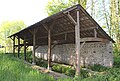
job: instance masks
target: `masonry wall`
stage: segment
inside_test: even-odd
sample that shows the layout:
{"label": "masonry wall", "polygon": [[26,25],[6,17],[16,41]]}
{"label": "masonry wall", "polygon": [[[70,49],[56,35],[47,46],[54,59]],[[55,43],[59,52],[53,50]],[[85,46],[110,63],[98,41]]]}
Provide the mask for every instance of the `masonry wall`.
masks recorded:
{"label": "masonry wall", "polygon": [[[87,66],[93,64],[100,64],[106,66],[112,66],[113,62],[112,43],[107,43],[95,42],[93,43],[85,43],[81,50],[80,49],[81,55],[80,54],[81,59],[80,57],[81,61],[81,65],[83,65]],[[74,65],[75,65],[76,61],[75,49],[75,45],[73,44],[65,44],[63,45],[56,45],[52,50],[52,61],[63,63]],[[40,58],[47,59],[47,46],[41,46],[37,48],[36,51],[36,56]]]}

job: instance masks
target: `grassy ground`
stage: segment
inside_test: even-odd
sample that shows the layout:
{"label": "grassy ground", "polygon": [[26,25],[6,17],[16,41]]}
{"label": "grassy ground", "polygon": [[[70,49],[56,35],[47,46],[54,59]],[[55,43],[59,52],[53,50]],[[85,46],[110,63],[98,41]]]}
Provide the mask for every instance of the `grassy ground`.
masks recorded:
{"label": "grassy ground", "polygon": [[0,54],[0,81],[54,81],[53,77],[51,76],[49,76],[45,74],[43,74],[38,71],[34,70],[28,66],[24,64],[21,60],[18,60],[13,57],[9,56],[11,55],[6,55]]}
{"label": "grassy ground", "polygon": [[[31,68],[23,63],[24,62],[15,58],[10,55],[0,54],[0,81],[55,81],[53,77],[46,74],[41,73],[38,71]],[[98,65],[93,66],[88,69],[90,69],[96,72],[92,74],[86,71],[86,72],[81,70],[81,74],[80,77],[71,79],[72,78],[60,79],[56,81],[120,81],[120,57],[115,57],[114,66],[113,68],[108,68]]]}

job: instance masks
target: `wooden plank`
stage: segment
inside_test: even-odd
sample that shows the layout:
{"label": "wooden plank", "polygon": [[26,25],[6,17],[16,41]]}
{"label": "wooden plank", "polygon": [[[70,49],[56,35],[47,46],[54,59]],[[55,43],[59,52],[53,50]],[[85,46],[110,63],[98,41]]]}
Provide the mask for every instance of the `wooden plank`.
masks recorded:
{"label": "wooden plank", "polygon": [[77,25],[75,27],[75,45],[76,49],[75,47],[76,53],[76,76],[80,75],[80,29],[79,16],[79,11],[77,11]]}
{"label": "wooden plank", "polygon": [[48,70],[50,70],[51,64],[51,31],[52,30],[48,29]]}
{"label": "wooden plank", "polygon": [[26,42],[24,38],[24,59],[26,62]]}

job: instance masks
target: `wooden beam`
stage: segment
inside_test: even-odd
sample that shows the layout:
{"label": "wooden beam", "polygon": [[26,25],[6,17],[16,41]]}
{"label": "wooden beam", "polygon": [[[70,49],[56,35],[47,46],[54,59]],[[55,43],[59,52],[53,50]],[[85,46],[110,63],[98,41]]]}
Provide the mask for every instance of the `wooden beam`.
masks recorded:
{"label": "wooden beam", "polygon": [[81,44],[80,49],[81,50],[84,45],[86,41],[85,41]]}
{"label": "wooden beam", "polygon": [[45,25],[41,23],[46,30],[48,31],[48,27]]}
{"label": "wooden beam", "polygon": [[77,8],[77,6],[72,7],[74,8],[70,8],[63,12],[65,14]]}
{"label": "wooden beam", "polygon": [[51,50],[58,44],[56,44],[54,43],[51,48]]}
{"label": "wooden beam", "polygon": [[15,36],[13,36],[13,54],[15,58]]}
{"label": "wooden beam", "polygon": [[24,38],[24,59],[26,62],[26,42]]}
{"label": "wooden beam", "polygon": [[36,45],[35,48],[36,49],[40,46],[38,45]]}
{"label": "wooden beam", "polygon": [[36,42],[36,33],[34,29],[33,38],[33,53],[32,54],[33,60],[32,64],[35,64],[35,54]]}
{"label": "wooden beam", "polygon": [[13,40],[12,36],[11,38],[10,36],[9,38]]}
{"label": "wooden beam", "polygon": [[[72,33],[76,32],[73,30],[69,30],[71,31],[66,31],[54,34],[51,35],[51,37],[60,35],[65,34]],[[80,32],[83,32],[89,30],[93,30],[97,27],[91,27],[89,28],[81,29]],[[49,36],[41,36],[43,37],[38,37],[37,39],[47,38]],[[32,39],[31,37],[30,39],[26,39],[27,41]]]}
{"label": "wooden beam", "polygon": [[77,23],[69,13],[69,11],[67,15],[68,17],[71,21],[72,21],[75,26]]}
{"label": "wooden beam", "polygon": [[80,42],[101,42],[106,43],[110,41],[108,39],[100,38],[90,37],[86,37],[88,38],[81,38]]}
{"label": "wooden beam", "polygon": [[50,24],[52,25],[48,26],[45,24],[41,23],[42,25],[47,31],[47,33],[50,28],[52,31],[55,21],[55,20]]}
{"label": "wooden beam", "polygon": [[65,33],[65,40],[67,40],[67,33]]}
{"label": "wooden beam", "polygon": [[33,29],[33,30],[32,32],[29,28],[29,32],[33,35],[35,33],[37,33],[38,29],[37,27],[37,29]]}
{"label": "wooden beam", "polygon": [[[62,35],[63,34],[70,33],[74,33],[76,31],[72,30],[69,30],[71,31],[59,32],[61,33],[52,34],[52,36]],[[81,29],[80,32],[83,32],[89,30],[93,30],[97,27],[89,27],[91,28],[87,27],[89,28]],[[44,37],[39,37],[42,38],[46,38],[48,36],[42,36]]]}
{"label": "wooden beam", "polygon": [[50,26],[49,28],[51,32],[53,28],[56,21],[54,20]]}
{"label": "wooden beam", "polygon": [[97,38],[97,32],[95,28],[94,31],[94,37]]}
{"label": "wooden beam", "polygon": [[79,15],[79,11],[77,11],[77,25],[75,25],[75,43],[76,47],[75,45],[76,49],[75,47],[76,53],[76,76],[80,75],[80,28]]}
{"label": "wooden beam", "polygon": [[18,59],[20,56],[20,38],[18,36]]}
{"label": "wooden beam", "polygon": [[51,64],[51,31],[52,30],[48,29],[48,70],[50,70]]}

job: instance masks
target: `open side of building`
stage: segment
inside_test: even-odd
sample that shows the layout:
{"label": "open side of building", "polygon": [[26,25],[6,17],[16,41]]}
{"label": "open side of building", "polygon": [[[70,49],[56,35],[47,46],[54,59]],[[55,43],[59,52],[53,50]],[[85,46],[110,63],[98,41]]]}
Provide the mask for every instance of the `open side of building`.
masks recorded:
{"label": "open side of building", "polygon": [[[23,45],[24,47],[24,51],[25,61],[26,59],[26,48],[29,46],[33,46],[33,64],[35,64],[35,56],[39,56],[41,58],[47,59],[48,61],[48,70],[51,65],[51,61],[62,62],[62,63],[73,64],[71,65],[75,64],[76,66],[76,74],[79,74],[80,70],[80,65],[84,65],[95,64],[95,63],[104,65],[105,66],[112,66],[113,62],[112,47],[112,43],[114,43],[114,41],[98,24],[86,11],[82,6],[78,4],[60,12],[46,18],[22,30],[10,36],[9,36],[13,41],[13,53],[15,53],[15,50],[17,47],[18,51],[18,56],[19,58],[20,49]],[[20,43],[20,40],[24,40],[23,44]],[[18,44],[15,44],[15,41],[18,41]],[[17,38],[19,40],[14,40]]]}

